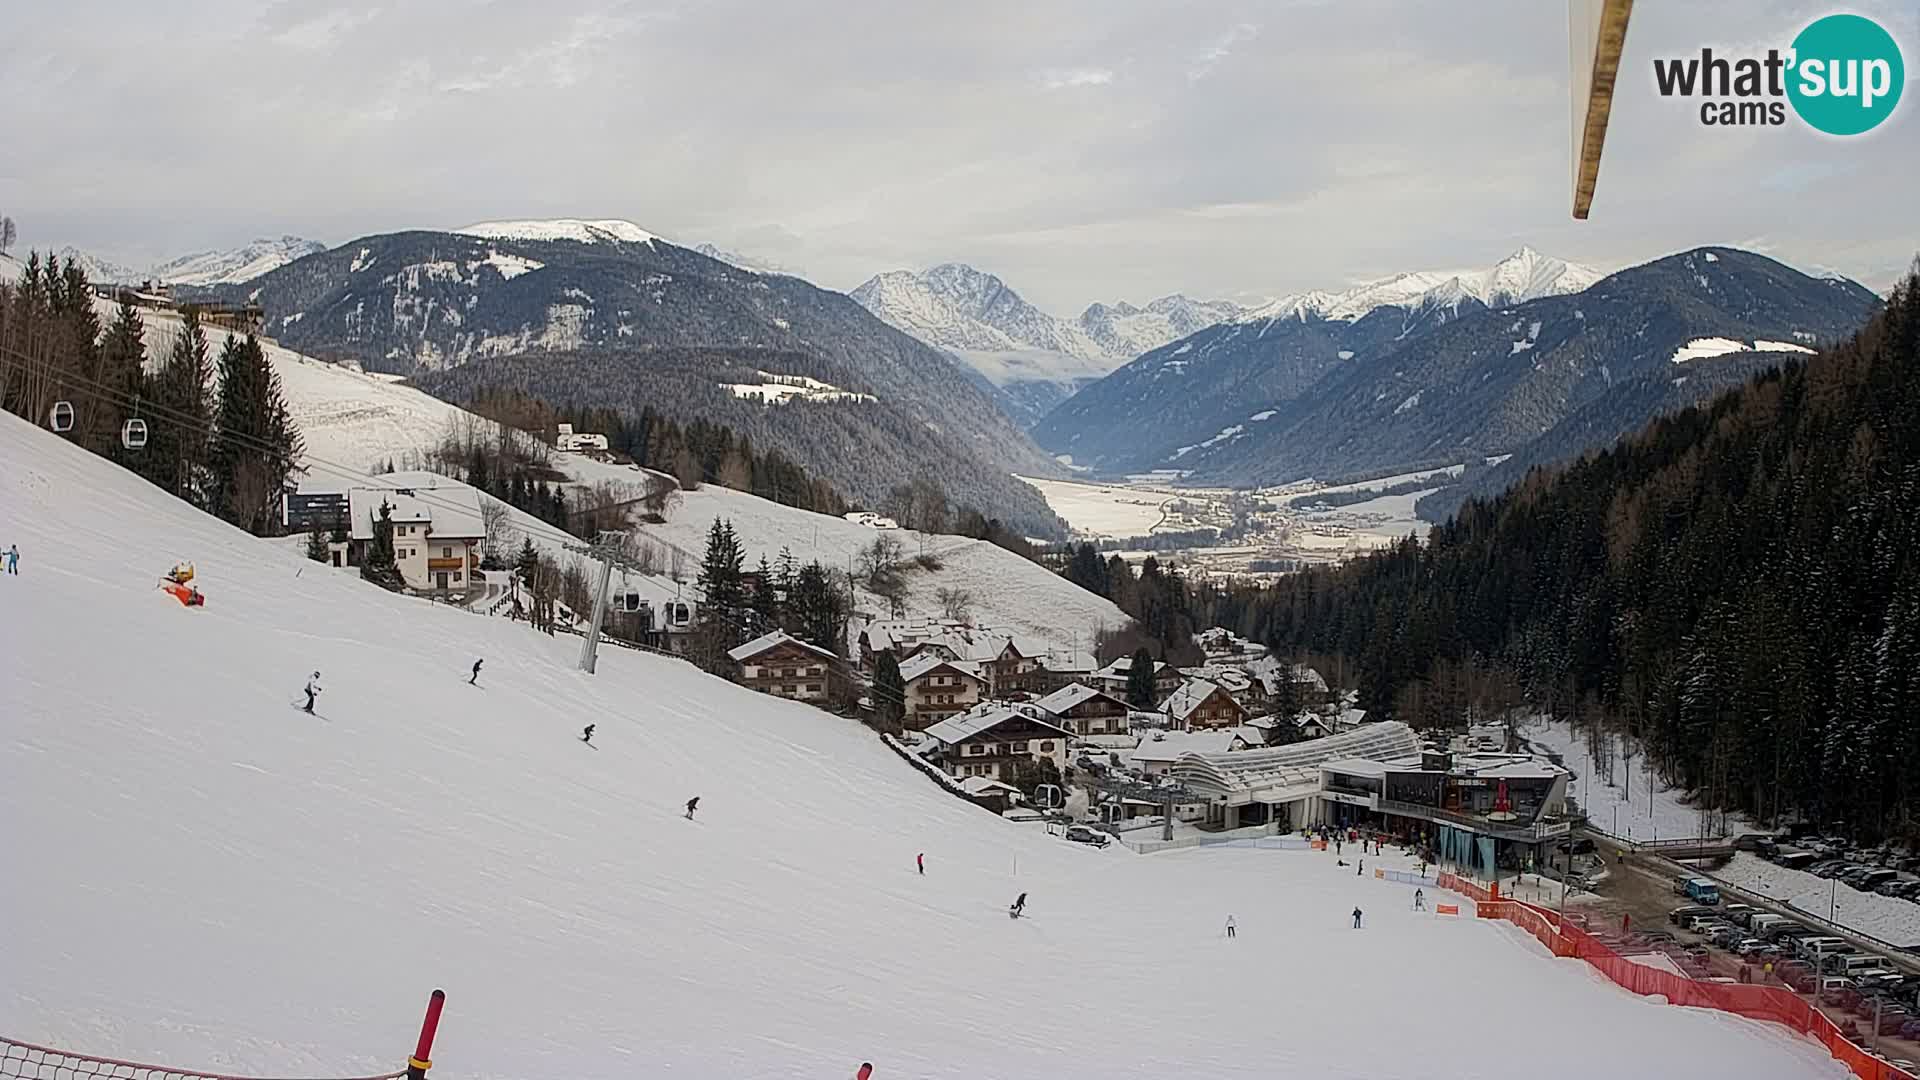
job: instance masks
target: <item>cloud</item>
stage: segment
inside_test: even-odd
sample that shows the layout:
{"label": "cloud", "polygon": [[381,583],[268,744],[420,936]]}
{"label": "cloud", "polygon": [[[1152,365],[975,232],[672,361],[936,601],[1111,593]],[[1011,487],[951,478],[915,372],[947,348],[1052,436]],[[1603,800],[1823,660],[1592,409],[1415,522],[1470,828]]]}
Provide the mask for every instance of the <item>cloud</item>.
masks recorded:
{"label": "cloud", "polygon": [[1208,76],[1216,66],[1229,57],[1237,45],[1251,40],[1259,34],[1259,27],[1249,23],[1238,23],[1222,35],[1202,53],[1188,73],[1189,81],[1198,81]]}
{"label": "cloud", "polygon": [[[803,268],[818,284],[849,289],[877,271],[963,259],[993,271],[1051,311],[1166,294],[1278,295],[1384,271],[1489,264],[1524,243],[1563,258],[1619,266],[1724,237],[1762,235],[1780,259],[1840,267],[1879,287],[1912,258],[1920,225],[1906,182],[1920,167],[1920,98],[1902,102],[1884,131],[1846,143],[1795,127],[1714,130],[1651,87],[1651,58],[1687,54],[1714,40],[1758,40],[1826,13],[1819,0],[1714,0],[1636,7],[1592,221],[1571,221],[1565,10],[1534,0],[1486,0],[1468,20],[1446,5],[1406,6],[1219,0],[1203,10],[1125,0],[985,1],[962,9],[843,0],[789,6],[742,0],[550,0],[540,5],[439,0],[199,0],[190,36],[166,4],[99,0],[90,5],[25,4],[8,11],[9,62],[0,68],[0,206],[19,223],[21,248],[72,245],[137,264],[289,232],[339,244],[372,232],[532,216],[625,217],[658,234]],[[219,102],[220,124],[128,124],[158,101]],[[1907,0],[1858,0],[1906,41],[1914,20]]]}
{"label": "cloud", "polygon": [[1110,70],[1102,68],[1068,68],[1066,69],[1049,69],[1041,73],[1040,81],[1043,88],[1049,90],[1107,85],[1113,81],[1114,73]]}

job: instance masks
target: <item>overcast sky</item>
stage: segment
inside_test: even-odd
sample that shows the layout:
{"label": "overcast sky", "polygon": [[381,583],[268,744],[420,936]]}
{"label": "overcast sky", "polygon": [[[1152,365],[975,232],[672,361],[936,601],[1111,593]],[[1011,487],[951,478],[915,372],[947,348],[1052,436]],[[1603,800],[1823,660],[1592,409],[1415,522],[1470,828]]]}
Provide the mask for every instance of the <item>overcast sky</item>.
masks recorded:
{"label": "overcast sky", "polygon": [[1902,40],[1910,79],[1893,119],[1869,136],[1837,141],[1788,126],[1725,130],[1700,126],[1695,107],[1655,95],[1650,60],[1720,46],[1784,47],[1824,4],[1643,0],[1636,8],[1592,221],[1570,219],[1566,5],[1548,0],[1474,4],[1090,1],[613,3],[608,0],[217,3],[11,3],[0,61],[0,210],[19,221],[21,247],[71,245],[138,264],[284,232],[338,244],[364,234],[512,217],[622,217],[685,245],[710,241],[847,290],[877,271],[959,260],[996,272],[1042,307],[1072,315],[1091,300],[1144,300],[1172,291],[1249,300],[1403,271],[1489,264],[1521,245],[1611,269],[1701,243],[1734,243],[1886,287],[1920,249],[1920,47],[1915,3],[1854,2]]}

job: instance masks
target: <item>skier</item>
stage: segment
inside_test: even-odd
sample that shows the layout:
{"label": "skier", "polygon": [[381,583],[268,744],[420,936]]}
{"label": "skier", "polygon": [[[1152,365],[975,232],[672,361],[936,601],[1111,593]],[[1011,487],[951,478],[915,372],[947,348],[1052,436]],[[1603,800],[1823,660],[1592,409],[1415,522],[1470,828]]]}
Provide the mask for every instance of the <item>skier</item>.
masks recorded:
{"label": "skier", "polygon": [[689,799],[686,805],[686,813],[685,815],[688,820],[693,820],[695,811],[700,798],[696,796]]}
{"label": "skier", "polygon": [[1414,898],[1414,909],[1420,911],[1424,911],[1424,894],[1423,889],[1417,888]]}
{"label": "skier", "polygon": [[1022,892],[1010,907],[1009,912],[1011,918],[1018,918],[1022,915],[1027,899],[1027,894]]}
{"label": "skier", "polygon": [[17,575],[18,573],[17,569],[18,555],[17,545],[10,545],[6,553],[7,573]]}
{"label": "skier", "polygon": [[477,659],[472,667],[472,671],[468,685],[477,685],[477,678],[482,666],[483,659]]}
{"label": "skier", "polygon": [[1356,872],[1356,876],[1363,876],[1364,870],[1364,859],[1359,859],[1357,865]]}
{"label": "skier", "polygon": [[1363,912],[1357,905],[1352,913],[1353,923],[1353,928],[1358,929],[1362,927]]}
{"label": "skier", "polygon": [[1236,923],[1234,918],[1231,914],[1227,917],[1226,924],[1226,935],[1230,940],[1236,937]]}
{"label": "skier", "polygon": [[596,725],[590,723],[583,728],[582,741],[590,745],[591,741]]}
{"label": "skier", "polygon": [[863,1063],[857,1071],[855,1080],[870,1080],[873,1071],[873,1067],[871,1063]]}
{"label": "skier", "polygon": [[315,670],[304,689],[306,700],[303,711],[309,714],[315,713],[315,701],[322,688],[317,685],[321,674]]}
{"label": "skier", "polygon": [[1342,853],[1342,842],[1337,836],[1334,841],[1334,845],[1337,857]]}
{"label": "skier", "polygon": [[919,853],[916,857],[916,864],[918,872],[921,876],[924,876],[924,853]]}

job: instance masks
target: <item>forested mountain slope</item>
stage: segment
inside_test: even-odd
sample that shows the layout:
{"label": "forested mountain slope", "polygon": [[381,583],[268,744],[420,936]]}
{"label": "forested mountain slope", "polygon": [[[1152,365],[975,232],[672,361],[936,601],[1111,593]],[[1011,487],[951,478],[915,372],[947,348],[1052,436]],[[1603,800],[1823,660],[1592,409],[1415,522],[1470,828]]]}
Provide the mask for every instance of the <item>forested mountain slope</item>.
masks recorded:
{"label": "forested mountain slope", "polygon": [[1359,662],[1364,706],[1420,723],[1456,720],[1487,662],[1512,669],[1538,706],[1640,735],[1661,770],[1717,803],[1766,817],[1800,811],[1821,822],[1844,820],[1866,834],[1920,832],[1920,379],[1920,278],[1910,278],[1862,332],[1803,361],[1793,357],[1734,392],[1657,420],[1636,435],[1558,472],[1537,469],[1499,498],[1470,501],[1422,545],[1410,543],[1337,569],[1311,571],[1244,599],[1238,617],[1284,648],[1344,653]]}

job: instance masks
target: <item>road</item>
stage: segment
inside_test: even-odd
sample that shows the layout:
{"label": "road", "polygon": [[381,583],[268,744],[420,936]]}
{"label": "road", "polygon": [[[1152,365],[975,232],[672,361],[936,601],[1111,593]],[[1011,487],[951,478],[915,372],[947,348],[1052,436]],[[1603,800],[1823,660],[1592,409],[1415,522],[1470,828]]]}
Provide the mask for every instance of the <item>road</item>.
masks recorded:
{"label": "road", "polygon": [[[1628,854],[1618,843],[1597,834],[1593,837],[1610,870],[1608,879],[1597,886],[1598,897],[1568,908],[1593,916],[1595,930],[1619,928],[1622,914],[1630,917],[1630,928],[1669,931],[1687,945],[1700,943],[1700,938],[1670,924],[1666,913],[1688,902],[1672,893],[1671,879],[1688,868],[1641,856],[1622,858]],[[1767,898],[1727,887],[1721,886],[1736,902],[1745,903],[1805,923],[1806,913]],[[1920,967],[1910,957],[1890,952],[1873,940],[1837,932],[1863,952],[1883,956],[1908,973],[1920,973]],[[1876,1047],[1886,1057],[1920,1061],[1920,1043],[1882,1036]],[[1738,978],[1740,960],[1719,949],[1710,949],[1710,975]],[[1819,1006],[1822,1012],[1843,1025],[1850,1020],[1864,1031],[1870,1021],[1859,1020],[1841,1009]],[[1870,1038],[1864,1040],[1870,1047],[1877,1044]]]}

